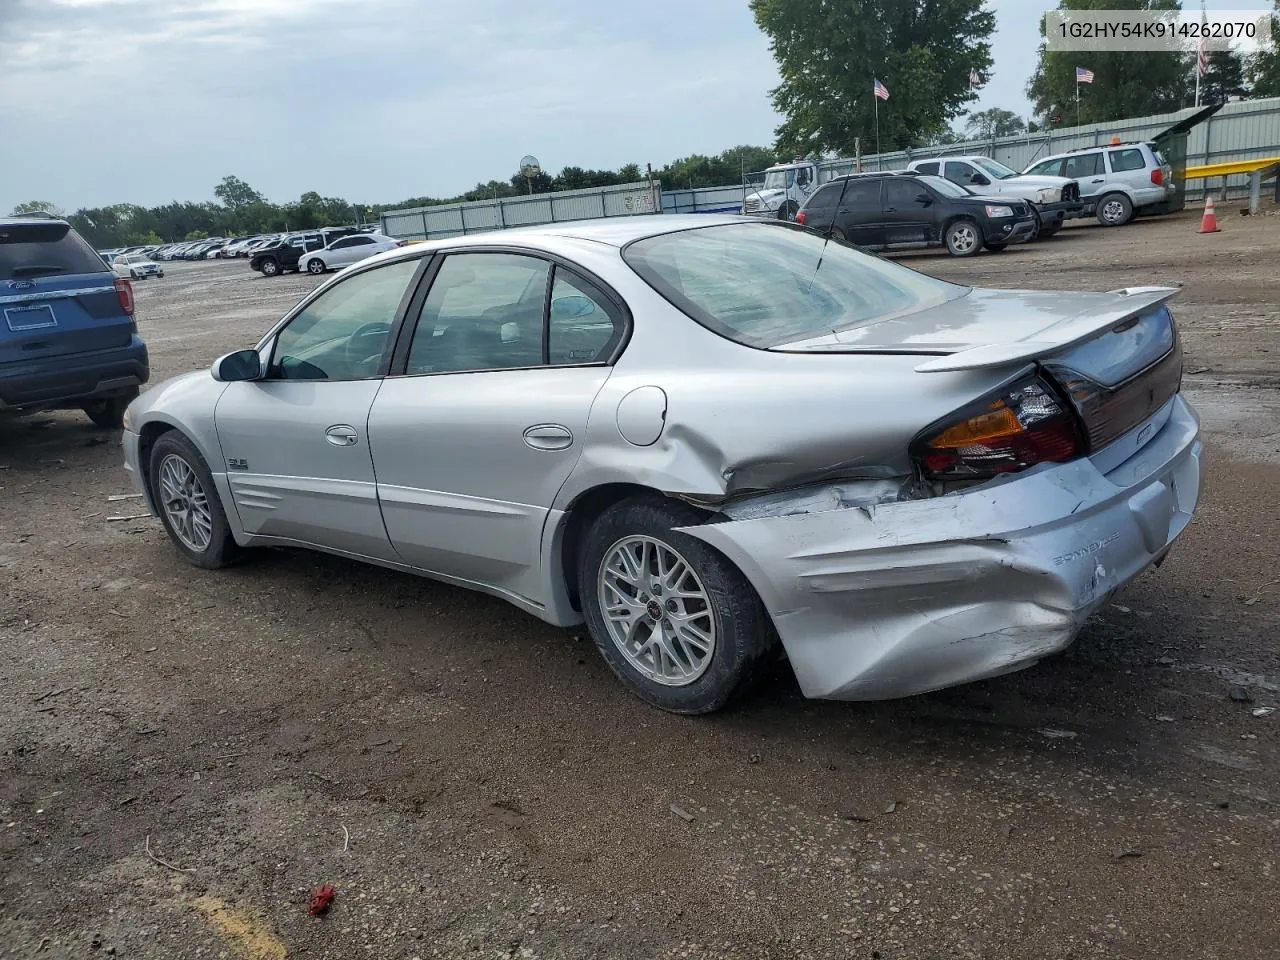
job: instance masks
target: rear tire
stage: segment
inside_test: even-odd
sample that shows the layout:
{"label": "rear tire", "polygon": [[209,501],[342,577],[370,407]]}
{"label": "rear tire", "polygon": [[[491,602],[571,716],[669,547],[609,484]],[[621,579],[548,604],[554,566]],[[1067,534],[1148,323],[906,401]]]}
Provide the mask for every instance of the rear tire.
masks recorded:
{"label": "rear tire", "polygon": [[982,249],[983,245],[980,229],[974,221],[967,219],[959,219],[952,222],[946,229],[944,236],[944,242],[947,249],[950,254],[957,257],[965,257],[974,255]]}
{"label": "rear tire", "polygon": [[138,396],[139,392],[135,389],[127,393],[103,399],[88,402],[82,405],[82,410],[97,427],[104,429],[123,429],[123,415],[129,403]]}
{"label": "rear tire", "polygon": [[604,512],[585,533],[579,575],[579,592],[588,629],[604,659],[623,684],[644,701],[665,711],[682,714],[704,714],[719,710],[749,689],[761,673],[777,638],[771,620],[755,589],[729,560],[703,542],[673,529],[703,523],[706,515],[690,507],[655,495],[627,499]]}
{"label": "rear tire", "polygon": [[195,446],[182,433],[171,431],[162,435],[152,447],[147,468],[151,494],[162,523],[175,547],[192,564],[207,569],[216,569],[228,565],[240,557],[241,549],[235,542],[207,464]]}
{"label": "rear tire", "polygon": [[848,242],[847,236],[842,229],[833,226],[830,230],[830,238],[843,242]]}
{"label": "rear tire", "polygon": [[1133,217],[1133,204],[1126,195],[1117,192],[1107,194],[1100,198],[1096,210],[1096,218],[1100,224],[1106,227],[1112,227],[1124,225]]}
{"label": "rear tire", "polygon": [[322,275],[325,271],[326,267],[323,261],[318,258],[313,258],[308,261],[307,268],[308,273],[315,275]]}
{"label": "rear tire", "polygon": [[799,205],[793,200],[787,200],[779,206],[777,216],[779,220],[794,222],[795,216],[799,209]]}

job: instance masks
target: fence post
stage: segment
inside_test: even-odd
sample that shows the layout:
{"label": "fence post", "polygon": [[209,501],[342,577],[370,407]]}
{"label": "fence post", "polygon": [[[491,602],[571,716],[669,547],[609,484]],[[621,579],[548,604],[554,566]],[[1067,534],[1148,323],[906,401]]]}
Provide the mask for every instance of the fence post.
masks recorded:
{"label": "fence post", "polygon": [[496,199],[500,229],[506,229],[504,205],[501,199]]}
{"label": "fence post", "polygon": [[427,226],[426,210],[423,210],[420,215],[422,220],[423,237],[424,239],[429,239],[429,232]]}
{"label": "fence post", "polygon": [[599,194],[601,213],[601,218],[607,217],[607,208],[605,198],[605,192],[603,187]]}

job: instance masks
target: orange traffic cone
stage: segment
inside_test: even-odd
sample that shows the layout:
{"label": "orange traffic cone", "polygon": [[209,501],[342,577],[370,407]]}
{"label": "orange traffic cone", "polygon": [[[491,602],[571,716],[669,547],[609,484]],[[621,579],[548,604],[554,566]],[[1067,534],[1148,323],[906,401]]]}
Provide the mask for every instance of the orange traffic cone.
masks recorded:
{"label": "orange traffic cone", "polygon": [[1208,195],[1205,202],[1204,211],[1199,231],[1202,234],[1206,233],[1221,232],[1217,224],[1215,204],[1213,195]]}

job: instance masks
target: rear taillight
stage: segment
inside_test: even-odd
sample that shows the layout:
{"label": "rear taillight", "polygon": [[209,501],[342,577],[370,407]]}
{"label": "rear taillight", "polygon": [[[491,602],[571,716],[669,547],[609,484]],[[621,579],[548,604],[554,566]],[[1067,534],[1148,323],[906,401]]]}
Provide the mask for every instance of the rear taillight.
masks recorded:
{"label": "rear taillight", "polygon": [[795,216],[795,222],[799,224],[804,224],[806,220],[806,216],[804,211],[798,211]]}
{"label": "rear taillight", "polygon": [[1158,186],[1163,184],[1164,178],[1163,170],[1158,166],[1151,171],[1150,178],[1152,183]]}
{"label": "rear taillight", "polygon": [[128,279],[116,278],[114,283],[120,305],[123,311],[130,316],[134,315],[135,306],[134,293],[131,283]]}
{"label": "rear taillight", "polygon": [[1023,470],[1042,462],[1063,462],[1081,456],[1084,449],[1074,416],[1049,388],[1036,377],[1023,381],[994,398],[988,398],[958,412],[954,418],[930,428],[912,444],[912,455],[925,479],[937,481],[974,481]]}

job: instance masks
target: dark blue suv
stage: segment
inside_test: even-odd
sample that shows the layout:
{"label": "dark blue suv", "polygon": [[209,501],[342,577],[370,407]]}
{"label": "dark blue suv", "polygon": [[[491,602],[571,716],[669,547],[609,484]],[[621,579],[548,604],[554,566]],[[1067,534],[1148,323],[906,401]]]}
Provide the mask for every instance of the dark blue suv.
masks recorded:
{"label": "dark blue suv", "polygon": [[56,409],[82,409],[97,426],[120,428],[123,411],[149,377],[148,352],[136,329],[133,288],[128,280],[117,278],[101,257],[66,222],[49,216],[33,215],[0,219],[0,414]]}

